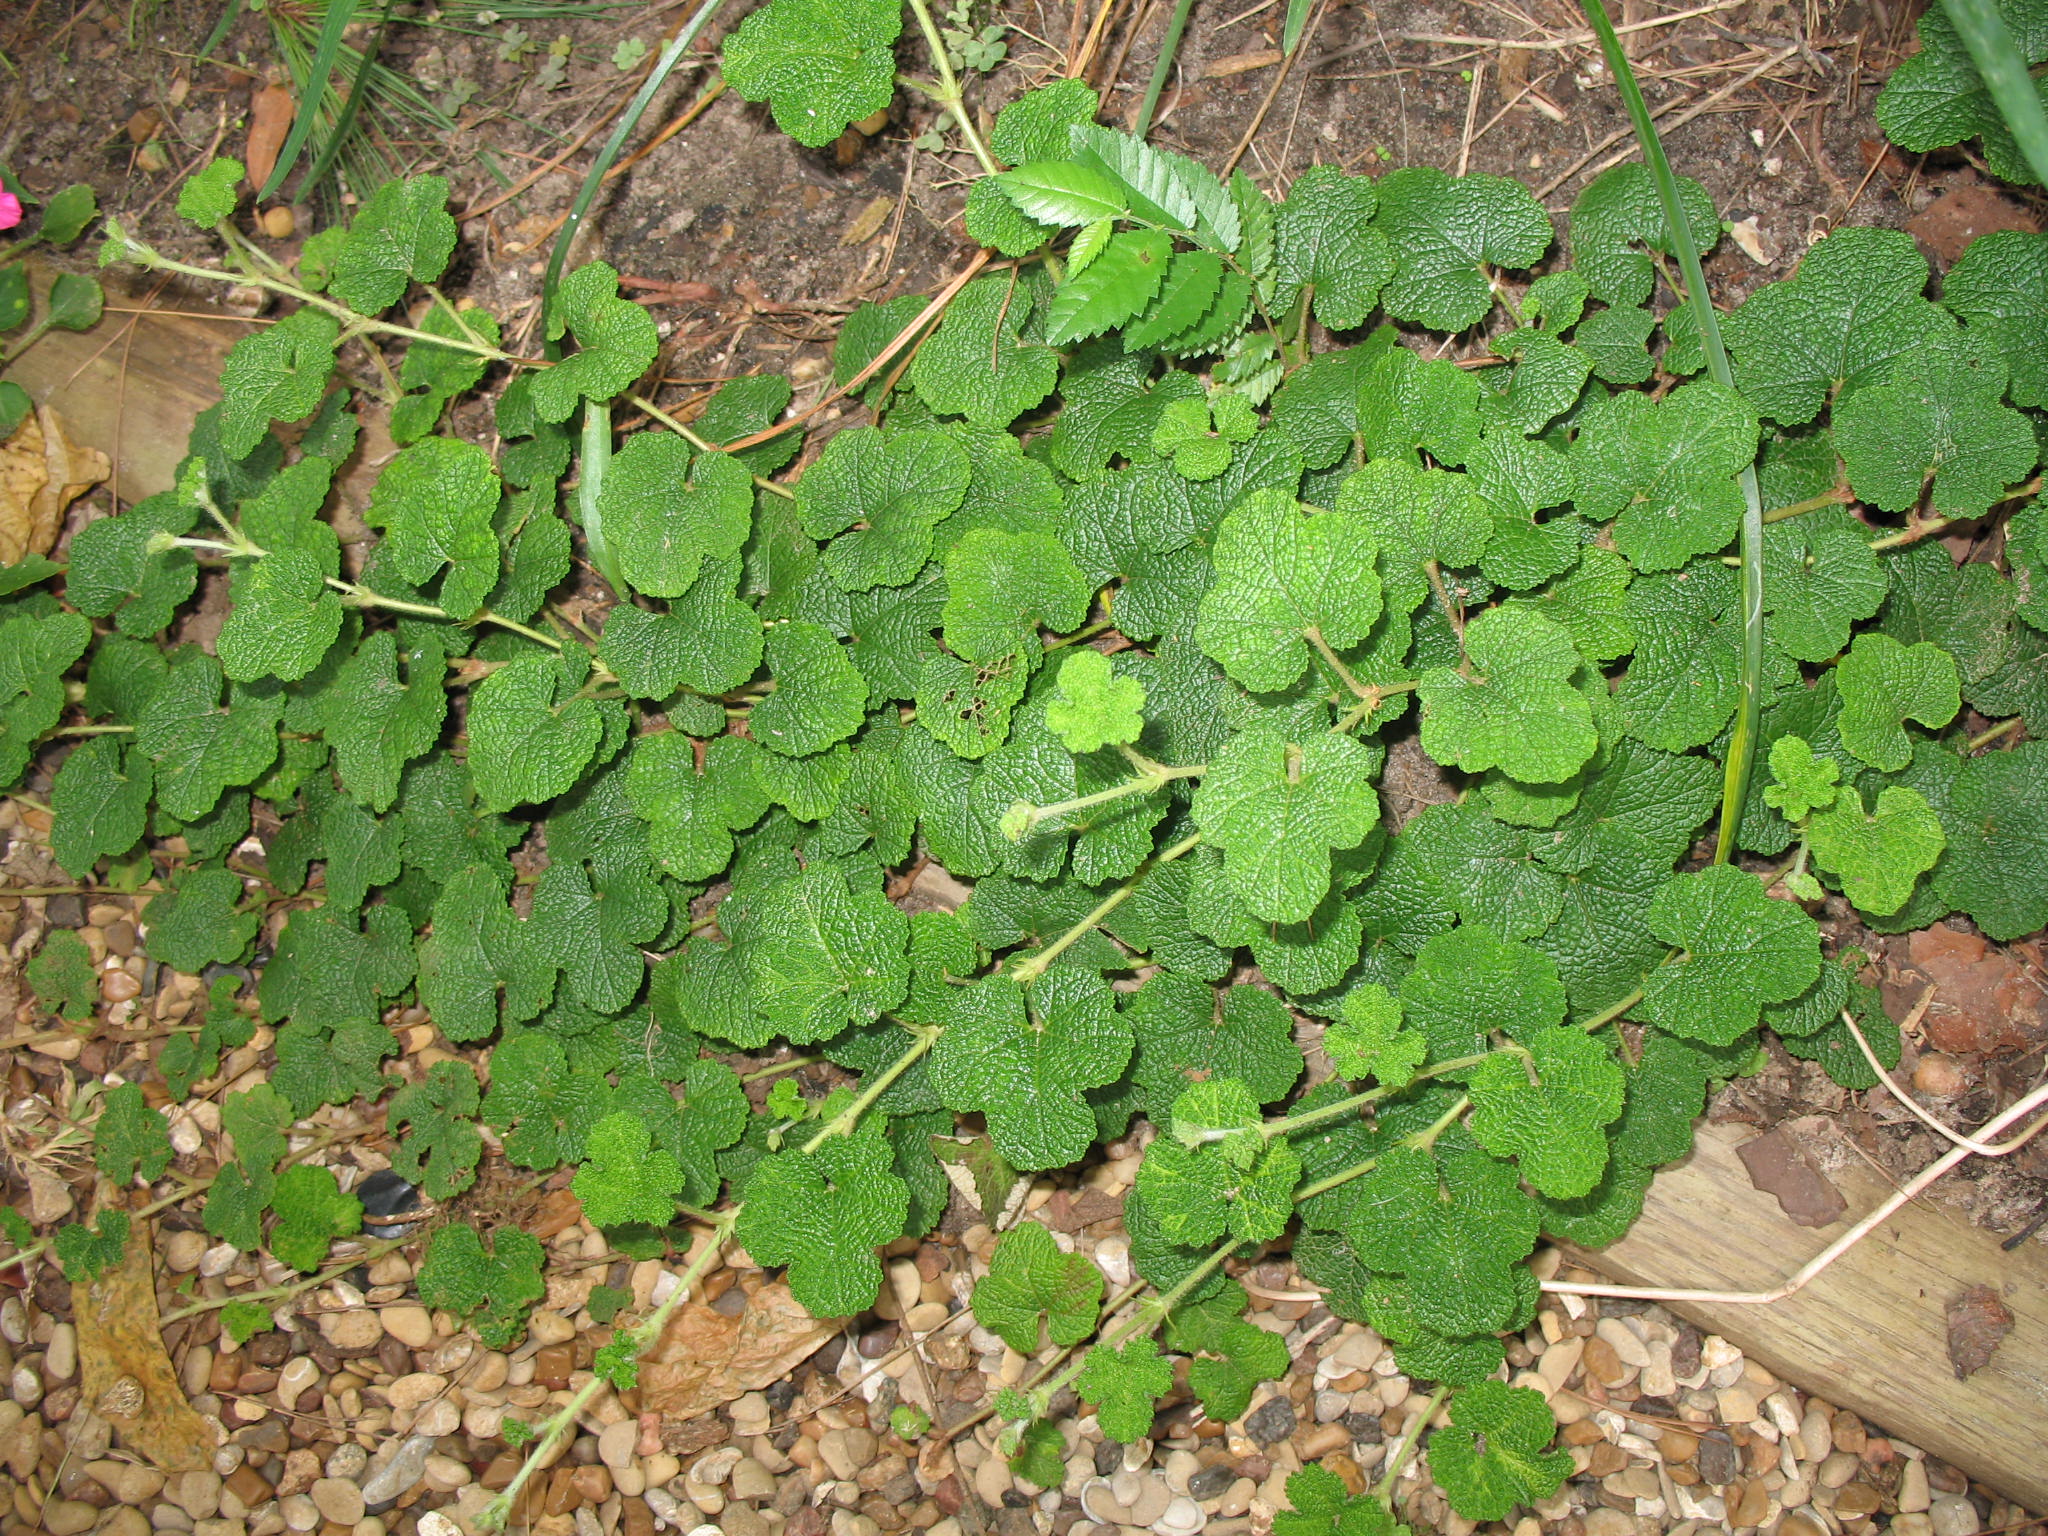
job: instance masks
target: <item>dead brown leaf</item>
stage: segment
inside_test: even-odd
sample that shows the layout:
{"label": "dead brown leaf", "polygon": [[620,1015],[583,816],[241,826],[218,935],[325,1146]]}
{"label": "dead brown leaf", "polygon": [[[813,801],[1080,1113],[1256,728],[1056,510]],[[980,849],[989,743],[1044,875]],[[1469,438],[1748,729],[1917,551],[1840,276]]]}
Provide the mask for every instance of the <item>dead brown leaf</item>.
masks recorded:
{"label": "dead brown leaf", "polygon": [[1824,1227],[1840,1220],[1847,1210],[1846,1202],[1794,1137],[1781,1127],[1736,1148],[1755,1188],[1775,1197],[1787,1218],[1800,1226]]}
{"label": "dead brown leaf", "polygon": [[281,84],[269,84],[255,94],[252,104],[245,154],[248,183],[258,190],[267,182],[290,131],[296,112],[296,105],[291,91]]}
{"label": "dead brown leaf", "polygon": [[1993,1288],[1980,1284],[1969,1288],[1949,1304],[1946,1315],[1948,1354],[1957,1379],[1964,1380],[1988,1364],[2001,1342],[2014,1326],[2014,1315]]}
{"label": "dead brown leaf", "polygon": [[147,1221],[133,1221],[122,1264],[88,1285],[74,1287],[73,1297],[85,1402],[106,1419],[126,1446],[168,1473],[209,1467],[218,1442],[216,1428],[188,1404],[161,1337],[155,1291],[153,1246]]}
{"label": "dead brown leaf", "polygon": [[56,412],[43,405],[28,416],[0,448],[0,564],[14,565],[29,554],[47,555],[57,541],[66,508],[79,496],[108,477],[111,467],[108,458],[98,450],[71,443]]}
{"label": "dead brown leaf", "polygon": [[885,196],[877,196],[869,200],[855,216],[841,237],[840,244],[844,246],[859,246],[874,238],[886,222],[895,205],[895,200]]}
{"label": "dead brown leaf", "polygon": [[671,1316],[660,1340],[641,1366],[640,1391],[644,1410],[687,1420],[778,1380],[811,1355],[838,1330],[835,1321],[815,1319],[793,1300],[786,1285],[778,1282],[757,1289],[737,1316],[728,1316],[707,1306],[686,1303]]}

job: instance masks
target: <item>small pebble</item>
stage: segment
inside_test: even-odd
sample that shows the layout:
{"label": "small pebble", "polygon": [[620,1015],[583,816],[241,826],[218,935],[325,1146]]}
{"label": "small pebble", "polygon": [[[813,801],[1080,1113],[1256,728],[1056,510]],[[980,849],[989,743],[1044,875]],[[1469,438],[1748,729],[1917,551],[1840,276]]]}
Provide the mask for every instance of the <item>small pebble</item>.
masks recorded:
{"label": "small pebble", "polygon": [[380,1315],[383,1330],[413,1350],[424,1348],[433,1342],[434,1334],[431,1316],[425,1308],[411,1304],[383,1308]]}
{"label": "small pebble", "polygon": [[1982,1528],[1981,1516],[1969,1499],[1958,1495],[1943,1494],[1934,1496],[1929,1513],[1934,1536],[1976,1536]]}
{"label": "small pebble", "polygon": [[365,1516],[365,1500],[363,1491],[355,1482],[340,1478],[326,1477],[316,1481],[309,1491],[309,1497],[324,1519],[351,1527]]}

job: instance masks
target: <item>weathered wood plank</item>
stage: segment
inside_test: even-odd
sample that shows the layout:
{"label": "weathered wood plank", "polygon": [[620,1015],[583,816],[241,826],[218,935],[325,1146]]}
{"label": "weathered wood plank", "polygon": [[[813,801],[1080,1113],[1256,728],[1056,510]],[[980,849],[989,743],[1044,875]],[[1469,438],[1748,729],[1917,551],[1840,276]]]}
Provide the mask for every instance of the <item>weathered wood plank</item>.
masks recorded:
{"label": "weathered wood plank", "polygon": [[[1904,1208],[1796,1296],[1768,1306],[1678,1303],[1671,1310],[1734,1343],[1782,1377],[1951,1463],[2032,1510],[2048,1509],[2048,1255],[2032,1241],[2006,1254],[1996,1238],[1924,1199]],[[1828,1173],[1849,1204],[1844,1223],[1816,1231],[1791,1224],[1772,1197],[1753,1188],[1735,1149],[1753,1133],[1741,1128],[1702,1125],[1691,1157],[1655,1180],[1642,1217],[1623,1241],[1580,1258],[1617,1282],[1644,1286],[1749,1291],[1770,1290],[1893,1192],[1884,1179],[1862,1162]],[[1997,1290],[2016,1322],[1987,1367],[1959,1383],[1947,1358],[1945,1312],[1950,1301],[1980,1282]]]}

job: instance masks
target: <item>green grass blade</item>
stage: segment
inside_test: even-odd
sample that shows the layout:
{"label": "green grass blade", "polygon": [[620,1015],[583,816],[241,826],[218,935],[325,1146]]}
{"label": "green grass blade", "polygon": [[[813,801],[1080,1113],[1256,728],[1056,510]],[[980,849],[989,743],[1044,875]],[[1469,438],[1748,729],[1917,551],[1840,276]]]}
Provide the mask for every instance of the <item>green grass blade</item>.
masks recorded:
{"label": "green grass blade", "polygon": [[615,555],[611,552],[602,522],[600,503],[602,486],[612,455],[612,419],[609,403],[586,400],[582,425],[577,492],[578,519],[584,534],[586,552],[592,564],[623,602],[631,591],[621,577]]}
{"label": "green grass blade", "polygon": [[1314,0],[1290,0],[1283,27],[1282,54],[1290,57],[1299,45],[1300,38],[1314,5]]}
{"label": "green grass blade", "polygon": [[1172,69],[1192,6],[1192,0],[1178,0],[1162,41],[1162,45],[1133,129],[1134,135],[1142,140],[1148,133],[1159,98]]}
{"label": "green grass blade", "polygon": [[[589,170],[554,245],[544,279],[542,293],[542,315],[544,336],[566,259],[589,208],[610,169],[651,102],[724,1],[702,0],[695,13],[663,50]],[[557,344],[550,342],[547,356],[557,356]]]}
{"label": "green grass blade", "polygon": [[1956,29],[2003,118],[2033,172],[2036,181],[2048,187],[2048,115],[2019,48],[1993,0],[1942,0],[1943,8]]}
{"label": "green grass blade", "polygon": [[206,63],[225,39],[242,13],[244,0],[227,0],[219,19],[200,49],[194,62],[196,66]]}
{"label": "green grass blade", "polygon": [[[275,164],[257,196],[258,203],[269,199],[285,179],[313,130],[343,45],[347,26],[355,19],[359,0],[329,0],[312,65],[301,85],[300,103],[289,134]],[[350,92],[351,104],[356,93]]]}
{"label": "green grass blade", "polygon": [[[351,86],[314,163],[301,185],[300,199],[323,182],[349,142],[361,103],[373,92],[372,80],[380,72],[375,60],[391,23],[388,10],[384,21],[359,57]],[[281,156],[279,172],[273,175],[273,183],[281,173],[285,160]],[[298,131],[298,123],[294,124],[294,136]],[[306,110],[302,106],[301,121]]]}
{"label": "green grass blade", "polygon": [[[1723,795],[1714,861],[1723,864],[1731,858],[1753,769],[1762,701],[1764,665],[1763,507],[1753,465],[1737,477],[1746,503],[1740,529],[1741,596],[1743,623],[1741,654],[1741,699],[1725,762]],[[1709,376],[1733,389],[1733,376],[1699,256],[1680,202],[1678,184],[1625,51],[1601,0],[1582,0],[1583,8],[1618,86],[1646,161],[1653,174],[1686,288],[1686,300],[1697,320]]]}

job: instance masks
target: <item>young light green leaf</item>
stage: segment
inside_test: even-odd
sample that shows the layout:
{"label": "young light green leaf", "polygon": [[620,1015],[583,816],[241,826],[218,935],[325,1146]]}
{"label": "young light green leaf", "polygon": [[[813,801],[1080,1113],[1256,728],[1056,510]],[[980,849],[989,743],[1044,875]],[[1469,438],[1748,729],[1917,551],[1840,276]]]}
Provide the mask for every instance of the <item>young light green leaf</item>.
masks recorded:
{"label": "young light green leaf", "polygon": [[1102,1273],[1085,1255],[1061,1251],[1046,1226],[1028,1219],[1000,1237],[987,1274],[974,1285],[972,1303],[975,1320],[1027,1356],[1037,1352],[1041,1344],[1041,1319],[1055,1345],[1070,1346],[1087,1339],[1095,1330],[1104,1289]]}
{"label": "young light green leaf", "polygon": [[1466,668],[1437,667],[1425,673],[1420,684],[1422,746],[1433,758],[1472,773],[1497,766],[1517,781],[1554,784],[1568,778],[1591,757],[1599,742],[1588,699],[1569,681],[1582,662],[1567,633],[1554,622],[1527,610],[1493,609],[1472,620],[1465,631]]}
{"label": "young light green leaf", "polygon": [[1366,638],[1381,610],[1378,575],[1358,556],[1373,545],[1370,533],[1344,511],[1319,512],[1306,509],[1285,492],[1258,489],[1238,504],[1218,527],[1212,556],[1218,579],[1200,601],[1196,635],[1204,650],[1246,687],[1262,691],[1280,690],[1296,681],[1311,663],[1311,630],[1333,649],[1346,651]]}
{"label": "young light green leaf", "polygon": [[893,1169],[894,1152],[884,1135],[883,1117],[869,1116],[849,1135],[828,1137],[814,1152],[793,1148],[767,1155],[748,1179],[736,1235],[752,1257],[767,1263],[788,1265],[788,1282],[795,1299],[817,1317],[852,1316],[873,1304],[884,1276],[874,1250],[900,1236],[908,1208],[908,1188]]}
{"label": "young light green leaf", "polygon": [[1321,1042],[1339,1076],[1349,1079],[1373,1078],[1384,1087],[1397,1089],[1406,1085],[1429,1054],[1428,1038],[1417,1030],[1405,1027],[1402,1003],[1382,985],[1368,981],[1345,993],[1340,1017],[1327,1025]]}
{"label": "young light green leaf", "polygon": [[683,1169],[667,1148],[654,1147],[647,1121],[630,1112],[613,1112],[598,1120],[591,1128],[585,1144],[585,1159],[571,1186],[588,1219],[600,1228],[641,1222],[659,1227],[667,1224],[675,1215],[675,1200],[684,1183]]}
{"label": "young light green leaf", "polygon": [[1656,936],[1684,952],[1675,962],[1654,968],[1644,979],[1640,1016],[1673,1033],[1714,1045],[1726,1045],[1756,1026],[1763,1006],[1797,997],[1813,980],[1819,969],[1818,929],[1813,919],[1792,902],[1770,900],[1755,876],[1726,864],[1672,877],[1655,896],[1646,921]]}
{"label": "young light green leaf", "polygon": [[1127,1444],[1146,1438],[1151,1432],[1156,1402],[1171,1392],[1173,1381],[1173,1362],[1160,1354],[1156,1341],[1141,1335],[1116,1348],[1101,1343],[1089,1350],[1074,1388],[1085,1402],[1093,1403],[1105,1436]]}
{"label": "young light green leaf", "polygon": [[802,144],[815,148],[832,143],[849,125],[886,108],[894,94],[894,46],[902,25],[902,10],[895,0],[773,0],[746,17],[725,43],[724,70],[734,90],[747,101],[769,101],[778,127]]}
{"label": "young light green leaf", "polygon": [[1836,669],[1836,681],[1842,704],[1839,727],[1844,745],[1861,760],[1888,773],[1905,767],[1912,755],[1912,744],[1902,726],[1908,718],[1935,730],[1947,725],[1961,708],[1956,663],[1950,654],[1928,641],[1905,646],[1884,633],[1859,634],[1851,649]]}
{"label": "young light green leaf", "polygon": [[1841,788],[1836,782],[1840,771],[1833,759],[1816,758],[1809,743],[1797,735],[1788,734],[1777,739],[1770,748],[1768,762],[1773,783],[1762,792],[1765,803],[1781,811],[1788,822],[1803,822],[1811,813],[1833,806]]}
{"label": "young light green leaf", "polygon": [[1115,674],[1109,657],[1088,647],[1075,647],[1060,665],[1054,697],[1046,705],[1046,724],[1072,753],[1090,753],[1109,745],[1128,744],[1137,741],[1143,729],[1144,686],[1135,678]]}
{"label": "young light green leaf", "polygon": [[1376,222],[1392,248],[1396,267],[1382,297],[1389,314],[1443,331],[1460,331],[1480,321],[1493,304],[1493,295],[1485,268],[1524,269],[1536,264],[1553,238],[1549,218],[1525,186],[1508,178],[1476,174],[1454,179],[1431,167],[1410,167],[1388,173],[1377,182],[1379,207]]}
{"label": "young light green leaf", "polygon": [[1244,904],[1260,917],[1281,923],[1306,920],[1330,886],[1330,851],[1356,847],[1378,821],[1378,804],[1370,783],[1377,764],[1366,748],[1350,738],[1321,732],[1295,742],[1273,726],[1258,726],[1233,735],[1208,771],[1194,797],[1193,814],[1207,840],[1223,848],[1225,876]]}
{"label": "young light green leaf", "polygon": [[206,230],[210,230],[232,216],[237,199],[236,188],[245,175],[243,164],[230,157],[215,157],[201,170],[186,179],[179,191],[176,207],[180,217]]}
{"label": "young light green leaf", "polygon": [[1880,790],[1874,811],[1865,814],[1860,793],[1851,789],[1836,806],[1815,814],[1807,831],[1815,862],[1841,877],[1844,892],[1860,910],[1879,917],[1896,911],[1907,902],[1920,875],[1933,868],[1947,842],[1939,820],[1923,795],[1904,785],[1890,785]]}

